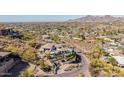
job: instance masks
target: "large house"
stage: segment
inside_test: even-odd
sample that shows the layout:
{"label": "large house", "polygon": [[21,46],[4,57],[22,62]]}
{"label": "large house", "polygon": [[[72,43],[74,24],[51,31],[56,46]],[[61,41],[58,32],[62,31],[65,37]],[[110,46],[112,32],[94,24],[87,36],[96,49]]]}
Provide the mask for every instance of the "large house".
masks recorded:
{"label": "large house", "polygon": [[63,47],[66,45],[60,44],[48,43],[42,46],[41,47],[39,50],[41,53],[42,54],[49,52],[51,56],[55,57],[53,56],[56,54],[63,54],[64,57],[64,55],[67,56],[74,52],[74,49],[73,48]]}
{"label": "large house", "polygon": [[52,52],[57,51],[62,51],[64,49],[64,45],[62,44],[56,44],[52,43],[48,43],[46,44],[42,46],[41,45],[40,51],[43,52],[48,51]]}

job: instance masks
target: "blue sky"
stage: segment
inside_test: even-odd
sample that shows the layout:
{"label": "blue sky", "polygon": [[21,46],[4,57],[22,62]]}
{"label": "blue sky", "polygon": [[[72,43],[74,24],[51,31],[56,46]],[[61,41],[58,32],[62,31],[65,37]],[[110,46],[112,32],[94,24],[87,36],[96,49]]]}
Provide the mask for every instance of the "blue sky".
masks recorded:
{"label": "blue sky", "polygon": [[0,22],[42,22],[57,21],[65,21],[69,19],[73,19],[83,17],[80,15],[0,15]]}

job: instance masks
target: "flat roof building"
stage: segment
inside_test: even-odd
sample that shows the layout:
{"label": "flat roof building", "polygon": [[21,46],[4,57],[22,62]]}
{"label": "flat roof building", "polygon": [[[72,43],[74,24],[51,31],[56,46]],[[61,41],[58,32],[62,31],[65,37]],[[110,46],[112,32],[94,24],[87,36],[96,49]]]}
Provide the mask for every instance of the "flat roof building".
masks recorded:
{"label": "flat roof building", "polygon": [[113,56],[113,57],[117,62],[120,67],[124,67],[124,56]]}

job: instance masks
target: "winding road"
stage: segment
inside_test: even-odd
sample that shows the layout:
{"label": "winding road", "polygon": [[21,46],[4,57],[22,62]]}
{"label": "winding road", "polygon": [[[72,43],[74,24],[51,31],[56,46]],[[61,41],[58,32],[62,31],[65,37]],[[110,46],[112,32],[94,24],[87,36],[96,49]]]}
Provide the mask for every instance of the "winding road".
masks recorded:
{"label": "winding road", "polygon": [[[67,44],[71,45],[76,48],[75,49],[75,50],[77,53],[77,56],[78,54],[81,58],[81,62],[82,66],[77,69],[77,70],[65,73],[61,74],[55,75],[55,77],[72,77],[80,75],[78,74],[83,74],[85,78],[86,77],[90,77],[91,76],[89,70],[89,64],[90,62],[87,58],[83,53],[83,51],[81,47],[76,44],[72,42],[68,42]],[[80,53],[77,52],[79,52],[80,50]]]}
{"label": "winding road", "polygon": [[55,77],[70,77],[79,76],[80,74],[85,76],[83,77],[90,77],[89,69],[88,68],[89,64],[87,58],[83,55],[85,54],[79,53],[81,54],[77,54],[80,55],[81,59],[81,62],[82,66],[81,66],[76,70],[65,73],[61,74],[55,75]]}

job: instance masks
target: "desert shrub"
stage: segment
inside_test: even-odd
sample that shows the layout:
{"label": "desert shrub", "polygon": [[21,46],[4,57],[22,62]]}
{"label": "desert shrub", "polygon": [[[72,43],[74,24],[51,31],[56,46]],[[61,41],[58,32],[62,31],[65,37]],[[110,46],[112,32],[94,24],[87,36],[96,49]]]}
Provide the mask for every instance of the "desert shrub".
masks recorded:
{"label": "desert shrub", "polygon": [[23,59],[34,63],[34,61],[38,60],[37,59],[36,52],[31,49],[29,49],[25,51],[22,56]]}

